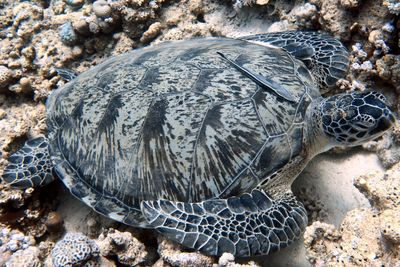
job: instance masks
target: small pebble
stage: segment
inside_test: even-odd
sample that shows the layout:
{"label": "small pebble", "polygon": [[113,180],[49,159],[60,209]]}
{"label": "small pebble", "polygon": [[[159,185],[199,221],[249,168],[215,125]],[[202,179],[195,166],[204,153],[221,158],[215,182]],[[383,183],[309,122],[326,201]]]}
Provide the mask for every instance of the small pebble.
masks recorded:
{"label": "small pebble", "polygon": [[[0,120],[5,118],[7,115],[6,111],[5,110],[0,108]],[[0,237],[2,237],[2,235],[0,232]]]}
{"label": "small pebble", "polygon": [[107,1],[102,0],[98,0],[93,3],[93,11],[96,16],[102,18],[111,16],[112,9],[111,8]]}
{"label": "small pebble", "polygon": [[47,219],[45,222],[46,227],[49,232],[54,233],[58,232],[62,229],[63,225],[63,219],[61,215],[57,212],[50,212],[48,215]]}
{"label": "small pebble", "polygon": [[269,0],[256,0],[256,4],[259,5],[267,5],[269,2]]}
{"label": "small pebble", "polygon": [[74,30],[71,22],[69,21],[60,26],[59,29],[59,33],[61,40],[64,44],[71,45],[75,44],[78,38]]}
{"label": "small pebble", "polygon": [[15,240],[10,240],[7,244],[7,249],[12,252],[14,252],[18,250],[19,248],[18,242]]}
{"label": "small pebble", "polygon": [[221,266],[226,266],[230,263],[234,262],[235,258],[231,253],[223,253],[220,258],[219,257],[218,264]]}
{"label": "small pebble", "polygon": [[1,231],[1,236],[4,237],[8,237],[8,236],[10,232],[11,231],[7,228],[3,228]]}
{"label": "small pebble", "polygon": [[386,23],[382,28],[382,30],[386,32],[391,33],[395,30],[395,27],[390,23]]}
{"label": "small pebble", "polygon": [[79,33],[83,35],[88,35],[90,32],[89,28],[89,24],[83,19],[78,19],[80,20],[74,21],[73,26],[75,30]]}
{"label": "small pebble", "polygon": [[20,234],[13,234],[11,237],[12,240],[15,240],[23,242],[25,237],[24,235]]}
{"label": "small pebble", "polygon": [[75,8],[79,8],[84,4],[84,0],[66,0],[66,3],[72,7]]}
{"label": "small pebble", "polygon": [[19,82],[21,87],[22,91],[26,93],[31,92],[31,86],[30,79],[26,77],[22,77]]}
{"label": "small pebble", "polygon": [[374,30],[370,32],[368,39],[369,42],[373,44],[379,39],[379,40],[383,38],[382,32],[379,30]]}

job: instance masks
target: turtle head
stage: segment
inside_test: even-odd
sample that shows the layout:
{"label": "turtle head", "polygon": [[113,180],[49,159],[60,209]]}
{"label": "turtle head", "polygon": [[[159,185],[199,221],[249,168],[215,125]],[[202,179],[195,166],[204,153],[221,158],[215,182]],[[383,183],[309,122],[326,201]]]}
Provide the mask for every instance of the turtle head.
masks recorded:
{"label": "turtle head", "polygon": [[395,121],[394,115],[385,102],[386,100],[382,94],[375,92],[355,92],[350,94],[340,94],[329,97],[321,101],[319,107],[319,112],[323,131],[329,139],[330,146],[355,146],[374,139],[380,136],[394,125]]}

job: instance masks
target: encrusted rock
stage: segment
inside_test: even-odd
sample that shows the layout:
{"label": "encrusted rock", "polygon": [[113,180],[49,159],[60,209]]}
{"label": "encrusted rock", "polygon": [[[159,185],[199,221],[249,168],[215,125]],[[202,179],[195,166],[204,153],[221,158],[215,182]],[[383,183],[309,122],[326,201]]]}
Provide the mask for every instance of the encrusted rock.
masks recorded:
{"label": "encrusted rock", "polygon": [[83,35],[88,35],[90,33],[89,24],[84,18],[81,18],[81,19],[74,21],[73,24],[74,29],[79,33]]}
{"label": "encrusted rock", "polygon": [[307,227],[304,236],[308,259],[314,264],[318,266],[393,266],[397,266],[400,262],[399,244],[400,242],[400,225],[398,221],[400,214],[400,196],[398,193],[400,186],[400,164],[397,164],[391,169],[385,172],[377,172],[366,175],[362,175],[355,180],[354,184],[368,198],[375,209],[358,209],[349,211],[338,229],[331,225],[324,224],[319,222],[314,222],[311,226]]}
{"label": "encrusted rock", "polygon": [[290,22],[293,23],[299,27],[302,28],[306,28],[313,27],[313,25],[317,22],[318,16],[318,11],[316,6],[312,4],[308,3],[303,4],[305,5],[300,5],[293,8],[289,14],[285,16],[282,17],[286,19]]}
{"label": "encrusted rock", "polygon": [[204,255],[198,252],[182,252],[180,246],[173,242],[162,237],[160,237],[158,251],[162,259],[173,266],[188,267],[195,267],[212,266],[215,262],[215,258]]}
{"label": "encrusted rock", "polygon": [[354,8],[358,7],[360,1],[358,0],[340,0],[340,3],[343,7],[348,8]]}
{"label": "encrusted rock", "polygon": [[59,33],[61,40],[64,44],[71,45],[75,44],[78,39],[71,22],[69,21],[65,23],[59,28]]}
{"label": "encrusted rock", "polygon": [[13,78],[13,72],[8,68],[4,66],[0,66],[0,89],[4,89],[8,87],[11,83]]}
{"label": "encrusted rock", "polygon": [[399,93],[400,91],[400,56],[398,55],[388,54],[377,60],[376,64],[379,77],[393,85],[397,90]]}
{"label": "encrusted rock", "polygon": [[53,249],[51,253],[52,262],[55,267],[76,266],[99,266],[98,259],[100,251],[99,248],[94,241],[90,239],[81,233],[67,233],[62,240],[58,241]]}
{"label": "encrusted rock", "polygon": [[137,265],[146,261],[148,252],[146,250],[145,246],[139,241],[129,232],[121,232],[114,229],[110,229],[106,232],[102,233],[96,241],[100,249],[101,255],[107,257],[117,257],[118,263],[126,265],[133,266]]}
{"label": "encrusted rock", "polygon": [[151,24],[147,30],[147,31],[144,32],[140,40],[142,43],[146,43],[149,42],[155,38],[161,31],[163,27],[161,23],[160,22],[156,22],[152,24]]}
{"label": "encrusted rock", "polygon": [[15,252],[19,250],[23,250],[29,248],[27,247],[32,246],[36,244],[35,240],[32,236],[26,235],[17,230],[12,230],[8,228],[4,227],[1,227],[0,236],[1,246],[1,250],[2,252],[6,251]]}
{"label": "encrusted rock", "polygon": [[355,186],[367,197],[374,206],[382,210],[391,208],[400,207],[400,196],[399,192],[400,186],[400,164],[396,164],[392,169],[384,172],[376,172],[361,176],[356,178],[354,182]]}
{"label": "encrusted rock", "polygon": [[396,244],[399,249],[400,247],[400,206],[393,209],[384,210],[379,216],[380,226],[381,232],[384,237],[392,244]]}
{"label": "encrusted rock", "polygon": [[384,0],[382,4],[388,8],[390,12],[397,15],[400,14],[400,2],[399,2],[396,0]]}
{"label": "encrusted rock", "polygon": [[379,221],[376,215],[372,211],[365,209],[358,209],[349,212],[346,216],[338,230],[332,225],[318,222],[314,222],[311,226],[307,227],[304,235],[305,239],[305,244],[309,261],[317,266],[337,266],[338,264],[342,266],[376,266],[386,262],[387,258],[383,256],[382,251],[383,245],[380,241],[380,230],[378,226]]}
{"label": "encrusted rock", "polygon": [[250,261],[246,264],[243,264],[235,263],[235,258],[232,254],[228,253],[223,253],[219,259],[218,262],[218,264],[213,264],[213,267],[259,267],[261,266],[252,261]]}
{"label": "encrusted rock", "polygon": [[41,254],[40,250],[36,247],[30,247],[24,250],[20,250],[12,254],[11,256],[5,264],[5,267],[39,267],[43,266],[42,263]]}
{"label": "encrusted rock", "polygon": [[218,261],[218,265],[222,266],[226,266],[231,263],[233,263],[235,259],[234,255],[233,255],[230,253],[223,253],[219,259]]}

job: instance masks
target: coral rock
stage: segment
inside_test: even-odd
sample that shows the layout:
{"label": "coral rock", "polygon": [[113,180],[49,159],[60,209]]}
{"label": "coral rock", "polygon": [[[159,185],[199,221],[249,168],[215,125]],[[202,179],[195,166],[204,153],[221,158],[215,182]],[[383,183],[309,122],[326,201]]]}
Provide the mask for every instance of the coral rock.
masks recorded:
{"label": "coral rock", "polygon": [[218,264],[222,266],[226,266],[230,263],[234,262],[235,258],[231,253],[223,253],[219,259],[218,262]]}
{"label": "coral rock", "polygon": [[42,266],[42,261],[40,255],[40,250],[36,247],[30,247],[24,250],[20,250],[12,254],[11,256],[5,264],[6,267],[38,267]]}
{"label": "coral rock", "polygon": [[340,227],[339,231],[332,225],[318,222],[314,222],[311,226],[307,227],[306,231],[304,235],[305,239],[305,244],[309,261],[317,266],[375,266],[386,263],[388,257],[382,253],[384,244],[380,240],[380,230],[378,226],[378,219],[372,211],[365,209],[351,211],[347,214]]}
{"label": "coral rock", "polygon": [[11,84],[13,77],[13,72],[8,68],[4,66],[0,66],[0,89],[2,89],[6,88]]}
{"label": "coral rock", "polygon": [[94,241],[90,239],[84,235],[80,233],[67,233],[63,239],[57,242],[54,248],[51,253],[52,260],[54,267],[69,266],[99,266],[98,261],[98,257],[100,252],[99,248]]}
{"label": "coral rock", "polygon": [[348,8],[354,8],[358,6],[359,4],[359,0],[340,0],[340,3],[343,7]]}
{"label": "coral rock", "polygon": [[379,77],[380,77],[384,80],[390,82],[396,88],[399,93],[400,91],[400,55],[395,55],[390,54],[383,56],[381,59],[377,60],[376,64]]}
{"label": "coral rock", "polygon": [[143,33],[143,35],[140,40],[142,43],[146,43],[151,41],[152,40],[161,32],[162,28],[163,28],[161,23],[157,22],[152,24],[151,24],[148,29],[148,30]]}
{"label": "coral rock", "polygon": [[374,206],[381,210],[393,208],[400,207],[400,195],[398,191],[400,188],[400,164],[397,164],[391,169],[385,172],[377,172],[366,175],[361,176],[356,178],[354,183],[357,188],[367,197]]}
{"label": "coral rock", "polygon": [[97,241],[100,249],[101,255],[107,257],[112,256],[116,256],[119,263],[132,266],[142,263],[146,261],[147,253],[144,245],[134,237],[132,235],[130,232],[121,232],[117,230],[113,229],[109,229],[108,231],[100,235]]}
{"label": "coral rock", "polygon": [[314,4],[306,3],[306,4],[298,6],[292,9],[292,11],[286,16],[283,18],[287,18],[289,22],[291,22],[301,28],[313,27],[313,24],[317,23],[316,22],[318,17],[318,13],[317,8]]}
{"label": "coral rock", "polygon": [[188,267],[195,267],[212,266],[215,262],[215,258],[204,255],[198,252],[184,252],[180,251],[181,247],[175,243],[160,236],[159,246],[158,250],[160,255],[163,260],[173,266]]}
{"label": "coral rock", "polygon": [[385,238],[393,244],[395,244],[400,247],[400,219],[399,221],[400,215],[400,207],[397,207],[397,208],[386,210],[381,213],[379,217],[380,222],[380,226],[381,232]]}
{"label": "coral rock", "polygon": [[397,1],[399,0],[385,0],[387,1],[383,1],[383,5],[387,7],[391,13],[398,15],[400,14],[400,2]]}

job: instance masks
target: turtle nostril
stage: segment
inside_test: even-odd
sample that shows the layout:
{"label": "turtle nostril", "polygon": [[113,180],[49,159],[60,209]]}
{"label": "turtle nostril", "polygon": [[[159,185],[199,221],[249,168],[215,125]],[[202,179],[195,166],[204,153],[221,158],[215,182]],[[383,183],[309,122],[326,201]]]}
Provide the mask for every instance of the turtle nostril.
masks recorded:
{"label": "turtle nostril", "polygon": [[395,116],[391,113],[390,112],[389,119],[393,125],[396,121]]}
{"label": "turtle nostril", "polygon": [[396,122],[395,116],[393,114],[389,109],[385,109],[384,112],[385,117],[393,124]]}

